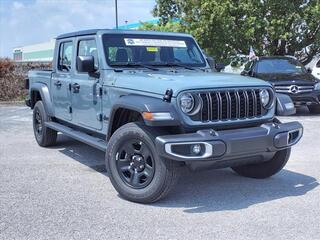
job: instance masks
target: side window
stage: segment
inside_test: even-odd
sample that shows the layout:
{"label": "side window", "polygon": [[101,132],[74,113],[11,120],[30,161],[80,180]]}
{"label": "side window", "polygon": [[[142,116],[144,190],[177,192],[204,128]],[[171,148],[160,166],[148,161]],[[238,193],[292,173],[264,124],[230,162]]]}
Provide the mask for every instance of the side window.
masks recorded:
{"label": "side window", "polygon": [[94,39],[82,40],[79,41],[78,50],[78,56],[93,56],[94,60],[94,64],[96,69],[98,69],[99,65],[98,59],[98,55],[97,51],[96,42]]}
{"label": "side window", "polygon": [[320,68],[320,60],[319,60],[316,65],[317,68]]}
{"label": "side window", "polygon": [[72,66],[72,59],[73,45],[72,41],[67,41],[69,42],[64,42],[60,43],[59,51],[58,64],[58,70],[63,71],[69,72],[71,70]]}

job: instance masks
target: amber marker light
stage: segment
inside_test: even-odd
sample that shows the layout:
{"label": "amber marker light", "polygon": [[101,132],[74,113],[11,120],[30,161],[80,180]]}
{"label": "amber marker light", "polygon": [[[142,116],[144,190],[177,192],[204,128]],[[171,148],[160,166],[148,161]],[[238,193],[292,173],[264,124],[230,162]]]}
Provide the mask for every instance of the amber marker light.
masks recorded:
{"label": "amber marker light", "polygon": [[173,120],[173,118],[169,112],[159,112],[155,113],[149,112],[143,112],[142,115],[145,120],[154,121],[169,120]]}

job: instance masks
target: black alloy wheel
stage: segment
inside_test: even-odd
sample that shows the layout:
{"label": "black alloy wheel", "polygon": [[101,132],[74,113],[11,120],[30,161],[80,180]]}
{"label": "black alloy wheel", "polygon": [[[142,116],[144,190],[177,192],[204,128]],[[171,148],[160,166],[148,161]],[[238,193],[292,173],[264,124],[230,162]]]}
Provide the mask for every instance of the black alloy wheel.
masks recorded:
{"label": "black alloy wheel", "polygon": [[124,182],[131,187],[137,189],[146,187],[152,180],[154,175],[155,169],[154,159],[150,150],[146,143],[139,139],[129,139],[124,143],[119,145],[116,155],[116,160],[118,173]]}

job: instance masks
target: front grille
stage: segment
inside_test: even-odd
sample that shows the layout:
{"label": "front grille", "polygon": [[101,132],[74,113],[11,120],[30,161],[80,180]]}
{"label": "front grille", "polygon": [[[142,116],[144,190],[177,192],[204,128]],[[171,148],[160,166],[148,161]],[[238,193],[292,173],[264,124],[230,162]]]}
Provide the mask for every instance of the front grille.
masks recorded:
{"label": "front grille", "polygon": [[289,93],[293,94],[304,93],[312,92],[314,88],[314,86],[312,85],[279,85],[275,86],[276,93]]}
{"label": "front grille", "polygon": [[257,118],[261,117],[266,114],[266,110],[262,107],[261,103],[258,89],[248,89],[244,90],[233,90],[223,91],[201,92],[197,93],[199,98],[202,103],[202,107],[200,113],[192,117],[192,120],[196,121],[209,122],[232,120],[241,119]]}

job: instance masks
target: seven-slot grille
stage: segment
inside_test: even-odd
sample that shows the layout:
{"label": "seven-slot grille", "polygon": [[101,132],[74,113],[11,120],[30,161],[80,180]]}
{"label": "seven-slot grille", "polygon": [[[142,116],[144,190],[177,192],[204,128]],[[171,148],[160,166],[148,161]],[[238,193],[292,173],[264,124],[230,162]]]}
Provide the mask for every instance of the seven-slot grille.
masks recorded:
{"label": "seven-slot grille", "polygon": [[252,118],[257,118],[263,116],[266,112],[261,103],[258,89],[247,89],[245,90],[216,91],[202,93],[204,92],[197,93],[202,103],[202,107],[199,114],[196,116],[192,117],[193,120],[205,122],[212,121],[220,121],[241,119]]}

